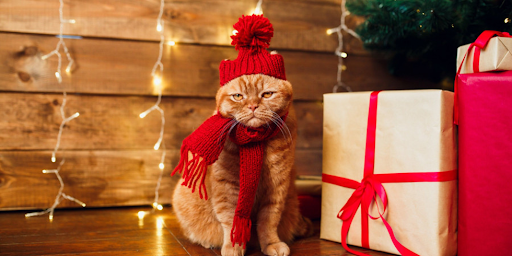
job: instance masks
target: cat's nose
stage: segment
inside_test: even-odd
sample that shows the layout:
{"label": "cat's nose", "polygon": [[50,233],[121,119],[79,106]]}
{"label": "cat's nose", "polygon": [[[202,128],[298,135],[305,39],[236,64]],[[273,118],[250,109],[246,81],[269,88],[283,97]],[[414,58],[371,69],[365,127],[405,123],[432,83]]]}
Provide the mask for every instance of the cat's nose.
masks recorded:
{"label": "cat's nose", "polygon": [[250,104],[249,106],[248,104],[248,108],[252,110],[253,112],[257,109],[255,108],[258,108],[258,106],[254,104]]}

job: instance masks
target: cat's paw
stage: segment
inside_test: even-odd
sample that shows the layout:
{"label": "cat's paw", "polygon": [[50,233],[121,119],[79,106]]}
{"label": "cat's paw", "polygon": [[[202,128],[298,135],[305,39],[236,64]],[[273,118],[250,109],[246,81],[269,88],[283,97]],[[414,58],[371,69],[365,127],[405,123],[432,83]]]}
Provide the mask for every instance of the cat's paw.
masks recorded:
{"label": "cat's paw", "polygon": [[262,251],[265,255],[276,256],[287,256],[290,254],[290,250],[287,244],[283,242],[278,242],[276,243],[270,244],[263,248]]}
{"label": "cat's paw", "polygon": [[240,246],[237,244],[233,247],[231,243],[230,243],[222,245],[221,254],[223,256],[243,256],[245,253],[245,251],[242,246]]}
{"label": "cat's paw", "polygon": [[211,249],[215,247],[209,243],[205,242],[202,242],[201,244],[204,248],[209,249]]}

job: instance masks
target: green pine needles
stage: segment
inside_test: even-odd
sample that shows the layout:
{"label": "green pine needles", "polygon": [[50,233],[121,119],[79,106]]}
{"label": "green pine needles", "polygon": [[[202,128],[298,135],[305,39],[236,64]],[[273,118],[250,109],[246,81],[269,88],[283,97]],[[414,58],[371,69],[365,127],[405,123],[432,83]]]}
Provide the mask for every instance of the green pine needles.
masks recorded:
{"label": "green pine needles", "polygon": [[453,77],[455,72],[456,50],[458,46],[473,42],[483,30],[494,30],[512,32],[512,0],[375,0],[347,0],[346,7],[352,14],[366,17],[366,21],[355,30],[360,35],[366,49],[384,54],[391,58],[390,71],[395,74],[400,75],[404,67],[412,64],[416,67],[423,70],[423,75],[434,81],[438,81],[446,77]]}

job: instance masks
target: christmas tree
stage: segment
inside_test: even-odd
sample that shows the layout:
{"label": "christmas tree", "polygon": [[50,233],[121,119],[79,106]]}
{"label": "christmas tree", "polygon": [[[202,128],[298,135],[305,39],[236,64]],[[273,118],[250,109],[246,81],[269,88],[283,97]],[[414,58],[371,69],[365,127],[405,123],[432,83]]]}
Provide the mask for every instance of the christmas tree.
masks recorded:
{"label": "christmas tree", "polygon": [[362,40],[365,48],[373,52],[385,54],[390,60],[390,72],[397,75],[401,75],[406,72],[418,73],[435,82],[448,78],[452,79],[455,73],[456,51],[457,47],[473,42],[483,30],[495,30],[507,32],[512,32],[512,0],[347,0],[346,7],[352,14],[365,17],[366,21],[356,29]]}

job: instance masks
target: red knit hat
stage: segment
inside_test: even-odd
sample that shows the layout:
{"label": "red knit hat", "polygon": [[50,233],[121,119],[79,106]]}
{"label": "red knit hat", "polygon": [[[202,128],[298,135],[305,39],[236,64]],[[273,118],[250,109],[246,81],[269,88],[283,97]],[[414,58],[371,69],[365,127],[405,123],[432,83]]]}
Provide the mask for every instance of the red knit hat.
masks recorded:
{"label": "red knit hat", "polygon": [[232,40],[231,45],[235,45],[235,49],[239,51],[238,58],[232,61],[228,60],[221,61],[219,69],[220,73],[220,85],[222,86],[234,79],[243,75],[256,74],[262,74],[285,80],[286,80],[283,57],[278,54],[269,54],[266,48],[268,48],[270,41],[273,36],[273,28],[269,20],[261,15],[253,15],[249,16],[242,16],[239,20],[233,27],[237,32],[235,35],[231,36]]}

